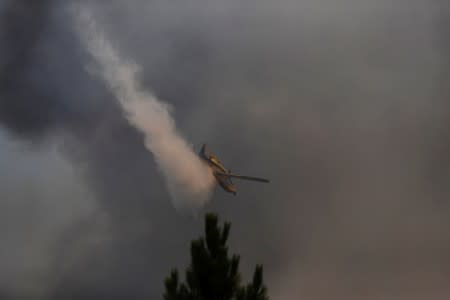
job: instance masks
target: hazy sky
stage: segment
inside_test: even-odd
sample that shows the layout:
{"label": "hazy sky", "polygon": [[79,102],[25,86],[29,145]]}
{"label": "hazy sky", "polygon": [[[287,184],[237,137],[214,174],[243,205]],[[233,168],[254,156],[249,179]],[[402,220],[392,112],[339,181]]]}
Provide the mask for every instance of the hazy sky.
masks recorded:
{"label": "hazy sky", "polygon": [[350,0],[214,1],[209,0],[53,1],[0,0],[0,299],[162,299],[163,279],[173,267],[184,268],[188,262],[189,241],[202,233],[203,219],[180,215],[171,204],[166,186],[151,154],[144,147],[141,134],[130,127],[105,84],[89,71],[93,63],[74,32],[69,5],[83,2],[123,56],[141,66],[140,79],[144,88],[171,104],[178,129],[196,149],[204,142],[235,172],[271,178],[269,186],[239,181],[237,198],[218,189],[204,211],[217,212],[223,220],[232,221],[231,250],[240,254],[245,280],[256,263],[263,263],[270,299],[446,299],[450,297],[450,76],[450,8],[447,1],[431,0],[388,1]]}

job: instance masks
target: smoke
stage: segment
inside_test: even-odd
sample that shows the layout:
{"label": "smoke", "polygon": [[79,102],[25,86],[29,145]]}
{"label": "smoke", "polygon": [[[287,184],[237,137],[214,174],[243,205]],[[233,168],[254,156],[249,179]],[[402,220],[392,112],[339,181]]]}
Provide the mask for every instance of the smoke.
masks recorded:
{"label": "smoke", "polygon": [[[237,182],[240,196],[232,201],[227,193],[217,192],[208,208],[232,223],[230,249],[242,256],[243,279],[252,273],[255,263],[262,263],[271,299],[449,299],[450,193],[448,181],[450,173],[450,88],[449,1],[375,1],[367,0],[319,1],[221,1],[217,0],[169,1],[102,1],[0,0],[0,124],[6,136],[0,141],[0,215],[2,246],[0,252],[0,299],[161,299],[164,278],[171,268],[188,265],[190,239],[202,232],[202,221],[177,216],[156,162],[142,143],[142,134],[129,124],[109,84],[87,75],[85,66],[94,61],[75,33],[68,5],[86,3],[95,20],[121,55],[139,63],[138,90],[147,89],[177,109],[173,118],[187,140],[195,145],[207,140],[227,164],[241,173],[269,174],[273,181],[269,186]],[[90,35],[89,26],[81,22],[83,33]],[[102,64],[94,70],[103,78]]]}
{"label": "smoke", "polygon": [[209,200],[214,184],[214,178],[208,166],[201,161],[192,148],[177,130],[175,122],[171,115],[172,107],[142,88],[137,77],[139,69],[137,65],[122,59],[115,49],[100,30],[86,7],[75,8],[76,25],[81,41],[95,61],[98,68],[95,71],[105,82],[120,105],[129,123],[144,135],[145,147],[153,154],[158,165],[165,178],[173,203],[177,209],[188,209],[202,207]]}

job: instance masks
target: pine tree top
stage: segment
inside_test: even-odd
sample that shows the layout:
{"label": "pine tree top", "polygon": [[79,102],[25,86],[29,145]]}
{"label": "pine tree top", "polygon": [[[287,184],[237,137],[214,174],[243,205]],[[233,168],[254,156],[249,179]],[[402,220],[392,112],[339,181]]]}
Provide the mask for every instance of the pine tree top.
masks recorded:
{"label": "pine tree top", "polygon": [[252,282],[244,286],[241,285],[241,276],[239,272],[239,264],[240,258],[237,254],[229,255],[227,243],[230,231],[231,224],[226,222],[221,228],[216,214],[206,214],[205,219],[205,238],[201,237],[191,242],[191,262],[186,271],[186,283],[181,283],[179,279],[178,270],[173,270],[170,275],[165,280],[165,284],[166,290],[164,294],[164,300],[267,300],[267,290],[263,283],[263,267],[258,265],[255,270]]}

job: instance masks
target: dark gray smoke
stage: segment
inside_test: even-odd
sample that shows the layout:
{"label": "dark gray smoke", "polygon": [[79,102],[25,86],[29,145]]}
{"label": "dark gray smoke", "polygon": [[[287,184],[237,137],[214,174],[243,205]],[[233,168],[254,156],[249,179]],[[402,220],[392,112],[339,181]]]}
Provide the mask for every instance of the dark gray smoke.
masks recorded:
{"label": "dark gray smoke", "polygon": [[[45,31],[52,7],[52,1],[8,1],[1,13],[0,25],[1,31],[1,45],[0,76],[1,114],[0,118],[3,125],[19,134],[35,135],[40,133],[48,127],[57,122],[54,111],[59,109],[60,104],[52,97],[47,96],[44,88],[29,74],[33,71],[34,57],[38,51],[39,41]],[[35,104],[31,110],[29,104]]]}
{"label": "dark gray smoke", "polygon": [[[241,254],[246,276],[252,265],[263,262],[272,299],[444,299],[449,297],[450,209],[449,196],[450,106],[449,7],[446,1],[288,1],[136,1],[85,1],[118,50],[142,67],[143,87],[173,105],[175,119],[183,135],[197,147],[206,141],[230,168],[238,172],[270,177],[273,183],[266,186],[239,182],[237,199],[217,191],[208,210],[217,211],[224,219],[232,221],[232,249]],[[66,2],[12,0],[0,3],[0,122],[2,126],[0,161],[1,206],[0,297],[12,299],[103,299],[142,298],[158,299],[162,292],[162,279],[172,267],[186,265],[189,241],[201,232],[201,221],[178,216],[171,206],[164,182],[151,156],[142,145],[142,136],[128,125],[107,87],[84,68],[92,62],[74,34]]]}

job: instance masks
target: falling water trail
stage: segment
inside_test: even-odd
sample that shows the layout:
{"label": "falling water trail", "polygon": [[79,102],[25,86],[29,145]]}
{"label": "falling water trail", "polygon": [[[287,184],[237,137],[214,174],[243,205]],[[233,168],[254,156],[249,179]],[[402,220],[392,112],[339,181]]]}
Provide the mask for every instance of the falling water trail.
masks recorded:
{"label": "falling water trail", "polygon": [[139,69],[137,65],[123,59],[98,27],[88,8],[84,7],[78,7],[73,10],[76,30],[81,42],[95,61],[95,72],[106,84],[122,108],[125,116],[129,123],[143,134],[145,147],[152,153],[157,164],[165,178],[169,192],[174,204],[177,209],[194,209],[203,206],[210,198],[214,184],[214,178],[208,166],[202,162],[192,148],[177,130],[174,119],[171,114],[171,106],[155,97],[152,93],[143,89],[137,77]]}

